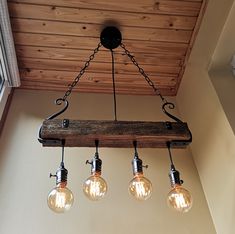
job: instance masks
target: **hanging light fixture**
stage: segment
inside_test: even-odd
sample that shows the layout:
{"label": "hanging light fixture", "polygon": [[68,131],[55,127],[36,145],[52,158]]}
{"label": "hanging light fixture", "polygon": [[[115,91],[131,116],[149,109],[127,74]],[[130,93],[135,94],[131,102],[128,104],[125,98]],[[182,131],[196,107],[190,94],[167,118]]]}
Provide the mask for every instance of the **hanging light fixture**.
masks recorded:
{"label": "hanging light fixture", "polygon": [[47,199],[48,207],[53,211],[57,213],[64,213],[64,212],[69,210],[73,204],[74,199],[73,194],[66,186],[67,186],[67,176],[68,172],[66,168],[64,166],[64,141],[62,141],[62,160],[60,164],[60,166],[57,170],[56,175],[54,175],[50,174],[50,177],[56,177],[56,187],[51,190],[49,194]]}
{"label": "hanging light fixture", "polygon": [[[99,147],[112,147],[131,148],[134,140],[138,140],[138,147],[153,148],[166,147],[166,141],[179,140],[173,147],[186,147],[191,141],[191,136],[187,124],[181,121],[167,111],[167,108],[174,109],[174,104],[167,101],[165,97],[162,96],[160,91],[140,66],[133,55],[128,51],[122,41],[122,36],[120,31],[115,27],[106,27],[101,33],[100,38],[100,42],[86,62],[84,66],[74,80],[69,86],[63,97],[59,98],[55,101],[56,105],[64,105],[64,107],[58,112],[47,118],[43,123],[39,133],[39,141],[45,146],[55,147],[61,145],[61,140],[64,139],[66,140],[65,146],[74,147],[93,147],[95,139],[99,140]],[[111,52],[113,89],[114,111],[114,121],[110,120],[66,120],[54,119],[67,110],[69,104],[67,100],[74,88],[78,83],[83,74],[85,73],[91,62],[99,51],[102,45]],[[154,93],[159,96],[163,104],[162,107],[162,112],[175,121],[173,122],[165,121],[161,122],[139,121],[121,121],[117,120],[116,102],[116,98],[114,56],[114,48],[121,47],[125,53],[136,67],[139,72],[144,78],[149,86],[153,89]]]}
{"label": "hanging light fixture", "polygon": [[180,173],[175,168],[172,157],[170,147],[171,147],[171,143],[169,142],[167,142],[167,146],[169,154],[171,165],[169,175],[172,189],[171,190],[168,194],[167,198],[167,202],[169,206],[176,210],[176,211],[184,213],[187,212],[191,209],[193,202],[192,196],[191,195],[189,191],[182,187],[183,182],[184,181],[180,179]]}
{"label": "hanging light fixture", "polygon": [[102,161],[99,157],[98,150],[98,145],[99,141],[97,140],[95,141],[96,151],[94,157],[91,161],[87,160],[86,163],[87,165],[87,163],[91,164],[91,176],[84,182],[83,187],[83,191],[87,198],[88,198],[93,201],[97,201],[101,199],[106,195],[107,191],[107,184],[105,180],[101,177],[101,173]]}
{"label": "hanging light fixture", "polygon": [[132,161],[132,166],[134,178],[130,181],[129,186],[129,193],[136,199],[140,201],[146,200],[151,197],[152,191],[152,186],[151,181],[144,177],[143,174],[143,167],[148,168],[148,165],[144,166],[142,164],[142,160],[139,158],[137,150],[137,141],[134,141],[133,143],[135,152],[134,154],[134,158]]}
{"label": "hanging light fixture", "polygon": [[[101,32],[100,41],[81,70],[69,86],[63,97],[59,98],[55,101],[56,105],[63,105],[62,109],[44,120],[39,132],[39,141],[44,146],[55,147],[62,146],[62,162],[55,176],[57,186],[51,192],[48,197],[48,204],[51,209],[56,212],[63,212],[71,207],[73,200],[72,192],[66,188],[67,180],[67,171],[64,167],[63,157],[64,153],[64,147],[94,147],[95,141],[96,151],[94,158],[90,161],[86,161],[91,165],[91,176],[84,182],[83,189],[86,196],[91,200],[95,201],[104,197],[107,191],[107,185],[105,181],[101,176],[101,166],[102,162],[98,153],[98,147],[130,148],[134,146],[135,152],[132,164],[134,177],[129,184],[129,192],[138,200],[146,200],[151,196],[152,190],[152,185],[150,181],[143,176],[143,168],[142,161],[139,157],[137,151],[137,140],[140,148],[168,148],[171,161],[171,170],[169,175],[171,180],[172,189],[168,196],[168,203],[179,211],[186,212],[192,207],[192,200],[190,194],[182,186],[182,182],[179,177],[179,172],[175,170],[171,156],[170,147],[179,148],[184,148],[192,142],[192,135],[186,123],[170,113],[167,109],[174,109],[174,104],[168,101],[162,96],[160,91],[138,63],[135,58],[126,48],[122,41],[122,36],[120,31],[115,27],[107,27]],[[60,115],[66,111],[69,105],[68,98],[84,73],[85,73],[91,62],[99,51],[102,45],[111,52],[113,93],[114,111],[114,120],[83,120],[55,119]],[[125,54],[131,61],[153,90],[155,94],[159,96],[162,102],[162,111],[174,122],[166,121],[159,122],[141,121],[119,121],[117,118],[115,76],[114,51],[112,50],[120,46]]]}

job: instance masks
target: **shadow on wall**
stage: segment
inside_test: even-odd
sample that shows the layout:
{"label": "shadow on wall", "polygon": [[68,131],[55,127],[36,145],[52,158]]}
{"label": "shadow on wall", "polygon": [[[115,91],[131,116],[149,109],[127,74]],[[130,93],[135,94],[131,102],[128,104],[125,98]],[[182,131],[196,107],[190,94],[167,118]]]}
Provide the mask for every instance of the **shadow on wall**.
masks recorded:
{"label": "shadow on wall", "polygon": [[234,134],[235,132],[235,108],[233,108],[233,103],[235,99],[235,91],[234,93],[235,87],[235,77],[233,77],[231,69],[227,65],[224,69],[219,70],[215,69],[216,70],[212,69],[209,71],[209,76],[215,89],[222,107],[225,113],[229,123],[233,131]]}

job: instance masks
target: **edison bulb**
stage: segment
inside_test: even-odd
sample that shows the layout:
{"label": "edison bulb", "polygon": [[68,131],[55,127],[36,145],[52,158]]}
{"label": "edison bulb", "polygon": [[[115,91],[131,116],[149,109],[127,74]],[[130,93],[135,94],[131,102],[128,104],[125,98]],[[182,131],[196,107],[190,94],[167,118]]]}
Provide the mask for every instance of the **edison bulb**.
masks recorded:
{"label": "edison bulb", "polygon": [[99,173],[94,173],[94,175],[92,175],[84,182],[83,187],[83,191],[87,198],[93,201],[97,201],[101,199],[106,195],[107,191],[107,184],[105,180],[101,177]]}
{"label": "edison bulb", "polygon": [[176,211],[184,213],[189,211],[191,209],[192,205],[193,202],[192,197],[189,192],[180,185],[175,185],[173,189],[168,193],[167,201],[168,205],[176,210]]}
{"label": "edison bulb", "polygon": [[64,212],[69,210],[71,207],[73,203],[74,199],[72,192],[67,188],[65,183],[59,183],[56,187],[52,189],[48,196],[47,200],[48,206],[51,210],[57,213],[64,213]]}
{"label": "edison bulb", "polygon": [[152,186],[151,182],[140,173],[137,173],[131,181],[130,180],[129,186],[129,190],[130,194],[136,198],[136,199],[141,201],[146,200],[151,196],[152,190]]}

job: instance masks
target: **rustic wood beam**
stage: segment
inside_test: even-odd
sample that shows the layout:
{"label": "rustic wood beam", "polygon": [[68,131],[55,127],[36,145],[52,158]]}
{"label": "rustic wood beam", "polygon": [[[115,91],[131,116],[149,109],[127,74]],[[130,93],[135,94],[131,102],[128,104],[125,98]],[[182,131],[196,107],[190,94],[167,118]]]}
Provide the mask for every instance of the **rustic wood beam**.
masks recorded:
{"label": "rustic wood beam", "polygon": [[143,148],[166,148],[166,141],[171,141],[176,142],[172,145],[175,147],[184,148],[191,142],[191,134],[186,123],[170,122],[155,122],[131,121],[87,120],[66,120],[55,119],[51,120],[45,120],[42,125],[40,132],[40,137],[39,141],[45,146],[56,147],[61,146],[61,140],[65,138],[65,146],[72,147],[95,147],[95,140],[99,140],[99,147],[129,148],[133,148],[133,142],[135,139],[138,143],[138,147]]}

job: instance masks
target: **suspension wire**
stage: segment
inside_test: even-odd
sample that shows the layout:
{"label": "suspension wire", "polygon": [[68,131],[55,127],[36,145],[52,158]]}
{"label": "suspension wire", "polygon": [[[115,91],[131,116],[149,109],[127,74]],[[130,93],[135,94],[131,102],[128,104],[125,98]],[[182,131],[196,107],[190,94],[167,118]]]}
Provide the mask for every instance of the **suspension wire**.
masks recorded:
{"label": "suspension wire", "polygon": [[111,53],[112,61],[112,74],[113,90],[113,94],[114,110],[114,118],[116,122],[117,120],[117,112],[116,108],[117,110],[116,105],[116,95],[115,80],[115,75],[114,60],[114,53],[112,49],[110,49]]}
{"label": "suspension wire", "polygon": [[140,67],[138,63],[134,57],[126,48],[124,44],[122,42],[120,45],[123,49],[125,53],[130,59],[134,65],[138,68],[140,74],[144,77],[146,81],[149,85],[153,89],[156,94],[156,95],[160,96],[161,99],[163,103],[167,103],[167,102],[166,98],[163,97],[159,89],[155,86],[153,82],[148,76],[145,72],[142,67]]}
{"label": "suspension wire", "polygon": [[167,142],[167,146],[169,154],[169,155],[171,166],[175,167],[174,166],[174,165],[171,152],[170,147],[171,149],[171,142]]}

